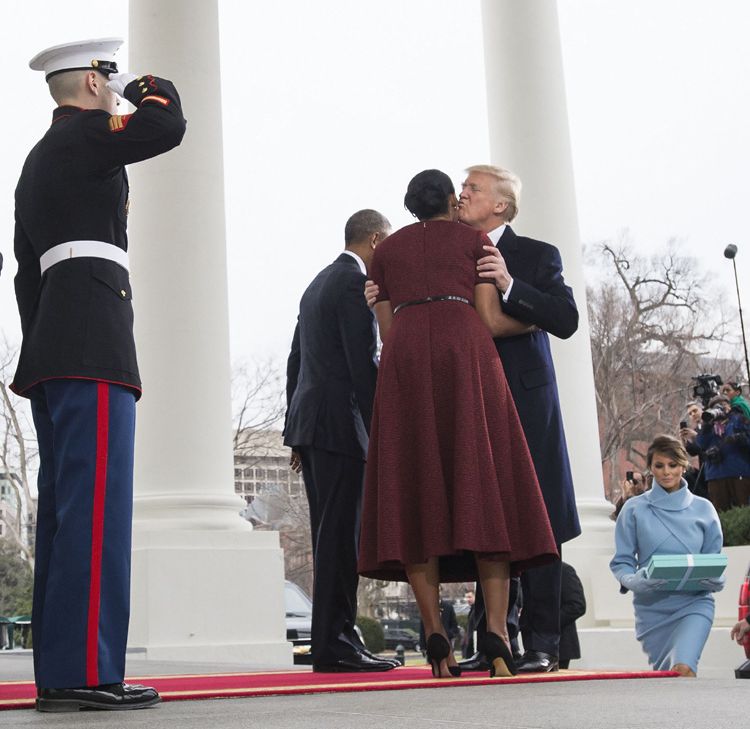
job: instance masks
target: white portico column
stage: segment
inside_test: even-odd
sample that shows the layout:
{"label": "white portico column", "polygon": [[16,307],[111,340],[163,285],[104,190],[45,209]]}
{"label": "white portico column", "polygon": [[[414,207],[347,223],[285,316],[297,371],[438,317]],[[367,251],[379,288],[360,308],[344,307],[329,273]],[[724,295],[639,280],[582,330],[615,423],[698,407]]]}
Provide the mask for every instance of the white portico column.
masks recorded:
{"label": "white portico column", "polygon": [[587,593],[588,613],[579,623],[593,625],[599,588],[616,596],[618,586],[605,567],[613,548],[612,524],[607,515],[613,510],[604,497],[589,331],[570,142],[556,1],[550,0],[483,0],[482,6],[491,154],[493,163],[518,173],[523,183],[519,218],[513,224],[518,233],[550,242],[560,248],[566,281],[573,289],[580,317],[578,332],[567,341],[551,338],[567,440],[583,536],[563,546],[564,559],[576,567]]}
{"label": "white portico column", "polygon": [[131,168],[131,216],[129,231],[136,313],[136,336],[144,393],[137,412],[131,647],[146,649],[149,659],[242,662],[266,667],[291,665],[291,646],[285,639],[283,596],[283,560],[277,533],[255,532],[238,514],[243,502],[234,494],[231,419],[218,14],[217,0],[130,0],[129,70],[138,74],[149,73],[172,80],[179,91],[189,127],[180,148]]}

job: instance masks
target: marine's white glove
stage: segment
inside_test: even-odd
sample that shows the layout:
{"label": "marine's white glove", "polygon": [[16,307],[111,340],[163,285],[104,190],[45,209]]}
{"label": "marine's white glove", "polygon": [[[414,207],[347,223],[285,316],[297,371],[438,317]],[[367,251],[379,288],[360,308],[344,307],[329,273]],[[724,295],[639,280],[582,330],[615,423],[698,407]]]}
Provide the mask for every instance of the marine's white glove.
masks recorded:
{"label": "marine's white glove", "polygon": [[125,87],[130,83],[138,78],[135,74],[124,72],[122,73],[114,73],[109,75],[106,86],[119,96],[123,97]]}
{"label": "marine's white glove", "polygon": [[623,587],[637,593],[648,593],[657,591],[668,582],[665,579],[651,578],[646,577],[646,570],[643,568],[635,573],[623,576],[620,581]]}

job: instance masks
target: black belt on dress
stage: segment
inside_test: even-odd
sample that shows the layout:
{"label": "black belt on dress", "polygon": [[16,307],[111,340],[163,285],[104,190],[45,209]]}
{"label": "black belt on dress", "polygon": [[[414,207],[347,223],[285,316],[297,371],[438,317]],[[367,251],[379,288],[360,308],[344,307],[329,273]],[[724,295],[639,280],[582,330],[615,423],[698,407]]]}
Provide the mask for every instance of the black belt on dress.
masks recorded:
{"label": "black belt on dress", "polygon": [[453,295],[440,295],[436,296],[432,296],[421,299],[404,302],[395,307],[394,314],[406,307],[440,301],[455,301],[467,304],[470,304],[470,301],[464,297]]}

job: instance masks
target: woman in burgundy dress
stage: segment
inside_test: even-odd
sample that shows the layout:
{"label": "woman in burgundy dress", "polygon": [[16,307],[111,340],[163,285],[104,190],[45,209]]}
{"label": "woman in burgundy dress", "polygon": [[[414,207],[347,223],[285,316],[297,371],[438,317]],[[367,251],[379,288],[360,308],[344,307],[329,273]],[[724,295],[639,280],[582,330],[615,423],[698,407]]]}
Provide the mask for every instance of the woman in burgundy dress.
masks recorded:
{"label": "woman in burgundy dress", "polygon": [[459,674],[439,617],[439,582],[480,580],[485,596],[488,634],[482,649],[491,661],[490,675],[512,675],[515,671],[508,643],[506,623],[509,573],[554,559],[556,547],[527,445],[492,337],[526,331],[527,326],[502,314],[494,281],[477,277],[476,266],[490,242],[483,233],[455,221],[457,200],[450,178],[439,170],[426,170],[410,181],[404,204],[421,222],[405,227],[382,242],[375,251],[371,274],[379,289],[375,310],[383,343],[370,437],[360,544],[359,572],[377,579],[410,581],[428,637],[427,652],[435,677]]}

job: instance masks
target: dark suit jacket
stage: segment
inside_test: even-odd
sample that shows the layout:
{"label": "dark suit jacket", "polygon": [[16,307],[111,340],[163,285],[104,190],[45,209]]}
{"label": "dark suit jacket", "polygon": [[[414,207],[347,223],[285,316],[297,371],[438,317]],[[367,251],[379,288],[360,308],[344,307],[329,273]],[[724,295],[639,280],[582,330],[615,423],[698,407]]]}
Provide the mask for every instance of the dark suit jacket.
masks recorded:
{"label": "dark suit jacket", "polygon": [[128,271],[108,259],[83,257],[57,263],[41,275],[40,257],[57,244],[80,240],[96,240],[127,250],[128,180],[124,165],[153,157],[179,145],[186,128],[177,92],[171,82],[145,75],[127,85],[124,96],[138,108],[132,115],[111,115],[104,111],[66,106],[55,108],[51,127],[27,156],[15,193],[15,255],[19,264],[14,286],[24,336],[12,390],[25,395],[35,383],[51,378],[80,378],[121,383],[141,393],[132,329],[133,323],[132,296]]}
{"label": "dark suit jacket", "polygon": [[575,621],[586,613],[586,602],[583,587],[577,574],[572,566],[563,561],[562,566],[560,618],[561,634],[559,652],[559,659],[564,660],[581,658],[580,648]]}
{"label": "dark suit jacket", "polygon": [[563,279],[561,258],[557,248],[544,242],[518,236],[507,226],[497,246],[504,258],[514,282],[507,302],[502,302],[502,309],[514,318],[537,326],[540,330],[527,334],[494,340],[503,365],[536,470],[556,541],[560,544],[579,535],[580,531],[571,472],[561,414],[555,374],[550,348],[548,332],[561,338],[568,338],[577,330],[578,314],[572,292]]}
{"label": "dark suit jacket", "polygon": [[375,321],[363,295],[366,277],[350,255],[342,253],[336,260],[317,275],[302,296],[298,321],[287,366],[287,410],[283,441],[290,447],[309,446],[366,460],[369,432],[377,374]]}

